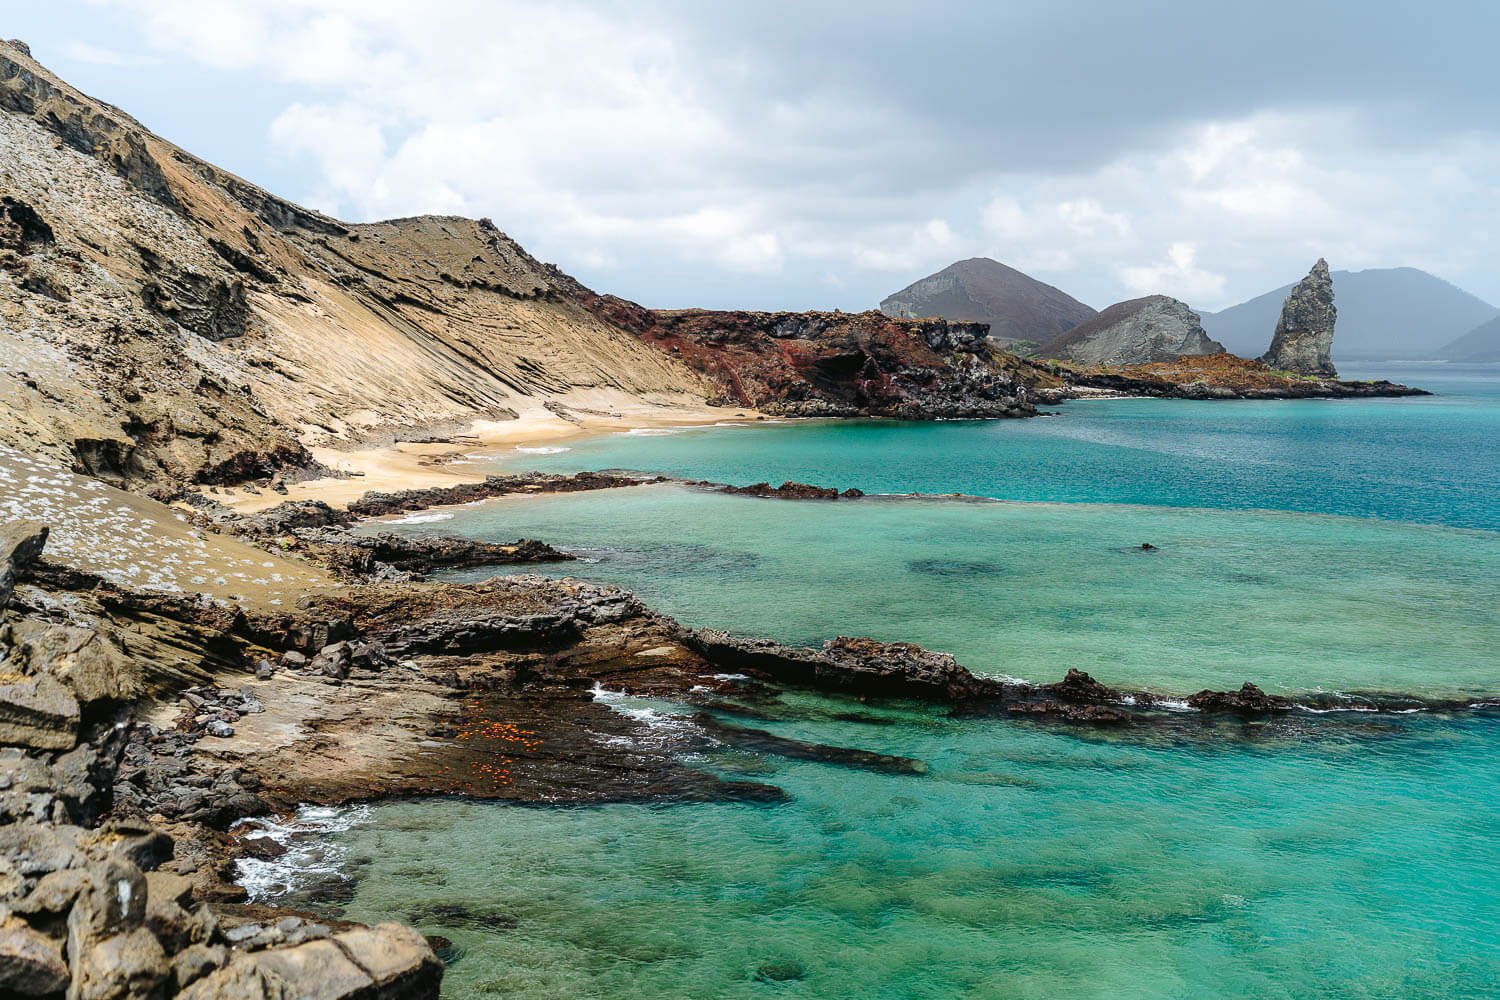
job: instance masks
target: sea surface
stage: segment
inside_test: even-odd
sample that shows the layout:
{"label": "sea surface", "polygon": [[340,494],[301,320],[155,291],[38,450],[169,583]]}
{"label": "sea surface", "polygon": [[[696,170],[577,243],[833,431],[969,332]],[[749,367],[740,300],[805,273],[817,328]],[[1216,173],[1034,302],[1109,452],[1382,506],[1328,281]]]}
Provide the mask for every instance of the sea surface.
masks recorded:
{"label": "sea surface", "polygon": [[[879,774],[728,749],[698,758],[699,766],[787,789],[789,803],[540,808],[450,801],[385,804],[310,826],[320,859],[360,878],[346,914],[356,920],[407,919],[454,942],[445,995],[533,997],[1492,998],[1500,962],[1500,713],[1305,716],[1252,724],[1182,719],[1158,730],[1112,734],[1012,721],[952,718],[933,708],[851,706],[830,698],[792,693],[759,726],[795,738],[917,757],[932,767],[921,777]],[[1500,695],[1500,369],[1429,365],[1345,372],[1422,384],[1438,395],[1404,400],[1264,402],[1117,400],[1068,403],[1048,418],[990,423],[798,422],[620,435],[569,443],[569,451],[496,457],[497,468],[625,468],[737,483],[791,479],[881,493],[963,493],[992,500],[879,498],[837,503],[729,497],[675,486],[491,502],[406,518],[396,530],[453,532],[498,540],[539,536],[582,557],[548,570],[625,585],[684,622],[811,644],[840,633],[909,640],[953,653],[976,672],[1051,681],[1076,666],[1111,684],[1182,693],[1252,680],[1271,690]],[[684,706],[602,694],[668,742],[692,723]]]}

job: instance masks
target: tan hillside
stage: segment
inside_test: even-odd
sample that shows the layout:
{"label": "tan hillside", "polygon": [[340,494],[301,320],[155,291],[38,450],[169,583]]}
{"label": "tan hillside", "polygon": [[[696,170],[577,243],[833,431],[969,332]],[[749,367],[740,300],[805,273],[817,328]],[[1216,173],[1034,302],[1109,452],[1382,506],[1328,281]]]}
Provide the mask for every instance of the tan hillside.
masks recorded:
{"label": "tan hillside", "polygon": [[624,404],[699,405],[713,390],[700,375],[584,309],[540,264],[486,220],[426,216],[365,225],[346,224],[287,202],[182,151],[117,109],[73,90],[34,61],[22,43],[0,41],[0,442],[127,485],[183,480],[226,483],[310,463],[306,448],[369,441],[414,427],[465,427],[477,419],[505,419],[548,402],[605,408]]}

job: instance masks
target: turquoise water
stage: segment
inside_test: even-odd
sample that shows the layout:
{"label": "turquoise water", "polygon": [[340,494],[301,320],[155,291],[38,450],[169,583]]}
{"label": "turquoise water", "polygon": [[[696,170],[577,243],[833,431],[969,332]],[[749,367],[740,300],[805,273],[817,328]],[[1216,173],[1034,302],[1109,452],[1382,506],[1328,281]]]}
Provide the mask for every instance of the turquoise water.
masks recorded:
{"label": "turquoise water", "polygon": [[[454,509],[450,520],[399,527],[501,539],[533,537],[557,543],[590,561],[539,566],[537,571],[599,579],[630,587],[651,605],[688,623],[811,645],[840,634],[909,641],[950,653],[975,672],[1052,682],[1076,666],[1108,683],[1180,693],[1256,682],[1267,689],[1500,694],[1500,533],[1338,516],[1108,505],[866,500],[833,503],[724,496],[676,486],[650,486],[617,491],[509,499]],[[493,569],[450,573],[452,580],[483,580]]]}
{"label": "turquoise water", "polygon": [[1017,421],[938,423],[871,421],[789,422],[642,434],[620,433],[569,444],[568,453],[504,455],[505,466],[557,470],[630,468],[738,484],[789,479],[880,492],[964,493],[1015,500],[1120,503],[1182,507],[1253,508],[1340,514],[1500,530],[1500,366],[1421,365],[1346,372],[1351,377],[1388,377],[1435,390],[1435,396],[1396,399],[1273,401],[1100,400],[1068,402],[1047,417]]}
{"label": "turquoise water", "polygon": [[[1500,722],[1492,718],[1398,720],[1354,730],[1257,727],[1238,738],[1123,741],[1015,724],[907,716],[890,726],[805,722],[771,726],[785,734],[915,756],[932,763],[926,777],[896,777],[728,752],[703,762],[724,772],[775,782],[795,796],[790,804],[550,809],[454,802],[386,804],[339,840],[363,877],[347,915],[368,920],[415,916],[421,930],[450,938],[459,950],[446,978],[446,995],[530,998],[1098,998],[1491,998],[1500,979],[1500,817]],[[784,983],[760,981],[756,971],[777,962],[802,975]],[[462,917],[423,916],[433,906],[464,906]]]}
{"label": "turquoise water", "polygon": [[[536,808],[452,801],[384,804],[333,840],[361,880],[346,915],[356,919],[410,919],[457,945],[444,990],[447,997],[1272,998],[1494,997],[1500,971],[1500,719],[1492,715],[1304,716],[1260,724],[1181,722],[1164,730],[1118,734],[947,716],[935,709],[859,707],[867,722],[846,721],[838,700],[790,693],[761,726],[787,736],[916,757],[932,765],[926,776],[891,776],[726,749],[698,759],[699,767],[784,787],[788,803]],[[921,641],[986,672],[1050,679],[1077,665],[1112,683],[1185,690],[1252,679],[1280,689],[1496,691],[1500,590],[1500,373],[1449,368],[1396,373],[1445,395],[1400,401],[1206,404],[1139,400],[1070,404],[1052,419],[990,424],[794,424],[613,437],[519,464],[572,468],[627,467],[736,482],[792,478],[886,492],[961,490],[1027,503],[875,500],[837,504],[732,498],[671,487],[482,504],[404,530],[543,537],[597,561],[567,564],[566,572],[625,583],[683,620],[808,642],[839,632]],[[692,725],[675,705],[611,698],[670,741]]]}

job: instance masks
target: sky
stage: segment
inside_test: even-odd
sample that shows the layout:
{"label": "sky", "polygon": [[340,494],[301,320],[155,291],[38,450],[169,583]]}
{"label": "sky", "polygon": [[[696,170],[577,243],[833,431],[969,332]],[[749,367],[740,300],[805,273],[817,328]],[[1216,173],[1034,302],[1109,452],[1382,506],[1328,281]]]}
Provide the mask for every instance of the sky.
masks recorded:
{"label": "sky", "polygon": [[959,258],[993,256],[1096,306],[1160,292],[1212,311],[1299,279],[1321,255],[1336,269],[1417,266],[1500,304],[1500,91],[1493,72],[1500,6],[1491,0],[1182,2],[1005,2],[566,0],[56,0],[5,10],[0,34],[29,42],[36,59],[85,92],[119,106],[174,143],[279,194],[351,222],[432,213],[488,217],[530,251],[596,287],[656,307],[858,310]]}

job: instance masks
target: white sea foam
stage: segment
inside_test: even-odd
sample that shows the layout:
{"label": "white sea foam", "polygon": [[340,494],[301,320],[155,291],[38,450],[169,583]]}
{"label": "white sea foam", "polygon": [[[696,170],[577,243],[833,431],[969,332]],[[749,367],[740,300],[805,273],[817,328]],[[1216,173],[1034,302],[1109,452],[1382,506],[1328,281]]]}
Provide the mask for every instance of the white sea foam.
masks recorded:
{"label": "white sea foam", "polygon": [[563,453],[572,450],[568,447],[564,446],[543,446],[527,447],[517,445],[515,451],[525,454],[531,454],[546,455]]}
{"label": "white sea foam", "polygon": [[689,428],[633,428],[623,433],[634,436],[664,436],[677,434]]}
{"label": "white sea foam", "polygon": [[392,524],[415,524],[435,522],[452,519],[454,514],[446,512],[439,512],[435,513],[412,513],[404,517],[385,522]]}
{"label": "white sea foam", "polygon": [[697,730],[697,726],[686,717],[652,707],[645,699],[615,691],[609,691],[597,682],[592,691],[594,699],[614,711],[644,724],[650,732],[643,742],[657,746],[671,742],[686,734]]}
{"label": "white sea foam", "polygon": [[286,895],[307,882],[310,876],[338,874],[343,869],[347,851],[328,840],[330,835],[346,831],[367,821],[370,814],[368,806],[362,805],[344,808],[301,806],[292,818],[260,817],[246,821],[245,826],[257,829],[287,848],[284,854],[273,859],[241,858],[237,861],[237,882],[249,892],[249,902],[260,902]]}

